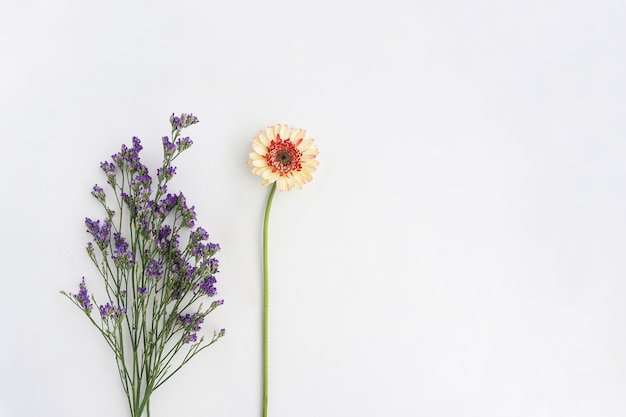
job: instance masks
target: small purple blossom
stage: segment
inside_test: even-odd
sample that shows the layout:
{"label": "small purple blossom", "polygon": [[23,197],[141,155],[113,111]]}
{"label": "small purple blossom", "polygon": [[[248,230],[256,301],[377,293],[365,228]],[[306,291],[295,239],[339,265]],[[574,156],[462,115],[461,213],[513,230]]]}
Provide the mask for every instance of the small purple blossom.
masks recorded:
{"label": "small purple blossom", "polygon": [[125,269],[130,267],[135,264],[135,256],[133,252],[128,250],[129,246],[124,237],[118,232],[114,232],[113,236],[115,249],[113,254],[111,256],[114,261],[115,265],[119,268]]}
{"label": "small purple blossom", "polygon": [[184,315],[179,315],[178,320],[179,324],[181,324],[184,330],[183,339],[185,343],[196,342],[197,338],[196,332],[201,329],[201,325],[204,321],[204,315],[197,313],[190,314],[188,313]]}
{"label": "small purple blossom", "polygon": [[164,253],[168,253],[172,250],[176,250],[178,246],[179,241],[178,240],[179,236],[177,235],[172,236],[172,228],[168,225],[163,225],[159,231],[156,237],[156,247]]}
{"label": "small purple blossom", "polygon": [[150,260],[146,269],[146,273],[149,277],[153,278],[157,278],[161,276],[163,273],[163,268],[164,264],[162,261],[158,261],[154,259]]}
{"label": "small purple blossom", "polygon": [[78,294],[73,295],[74,299],[78,302],[80,306],[87,314],[91,313],[93,306],[88,293],[86,286],[84,276],[79,286],[79,290]]}
{"label": "small purple blossom", "polygon": [[122,145],[121,151],[111,156],[116,166],[120,168],[120,169],[129,168],[131,172],[140,174],[147,173],[147,167],[141,164],[140,160],[139,153],[143,148],[139,138],[133,137],[132,139],[133,143],[133,147],[129,149],[126,145]]}
{"label": "small purple blossom", "polygon": [[176,173],[176,167],[174,166],[168,166],[166,167],[158,168],[157,171],[157,177],[162,181],[169,181]]}
{"label": "small purple blossom", "polygon": [[186,203],[186,199],[182,192],[178,195],[178,207],[181,212],[182,218],[182,224],[187,227],[192,227],[195,225],[196,215],[195,210],[195,206],[188,207]]}
{"label": "small purple blossom", "polygon": [[219,244],[215,243],[209,243],[207,246],[209,256],[212,256],[216,254],[221,249]]}
{"label": "small purple blossom", "polygon": [[197,331],[201,329],[201,325],[204,321],[203,315],[196,313],[190,314],[188,313],[184,315],[179,315],[178,319],[179,323],[183,325],[187,329]]}
{"label": "small purple blossom", "polygon": [[121,192],[120,195],[121,198],[123,202],[125,202],[130,208],[133,204],[133,200],[131,196],[127,193],[125,192]]}
{"label": "small purple blossom", "polygon": [[193,141],[188,137],[182,137],[184,138],[180,138],[176,141],[176,145],[179,152],[181,152],[186,149],[187,149],[193,145]]}
{"label": "small purple blossom", "polygon": [[177,148],[175,143],[172,142],[168,136],[163,136],[162,139],[163,147],[166,158],[164,161],[164,164],[169,163],[169,158],[173,155]]}
{"label": "small purple blossom", "polygon": [[178,202],[178,196],[173,194],[167,194],[167,196],[161,199],[160,203],[158,203],[155,209],[155,213],[161,217],[164,218],[177,206]]}
{"label": "small purple blossom", "polygon": [[147,173],[142,173],[135,176],[134,177],[130,185],[132,190],[133,190],[139,199],[149,197],[151,193],[151,189],[152,179]]}
{"label": "small purple blossom", "polygon": [[101,162],[100,166],[101,168],[105,173],[107,177],[107,181],[110,185],[115,186],[116,182],[116,172],[115,174],[116,165],[107,161],[103,162]]}
{"label": "small purple blossom", "polygon": [[101,187],[96,184],[96,185],[93,186],[92,192],[91,194],[98,200],[102,202],[106,201],[105,200],[105,195],[104,191]]}
{"label": "small purple blossom", "polygon": [[114,232],[113,236],[114,236],[115,249],[119,252],[123,252],[127,250],[129,245],[128,244],[123,236],[118,232]]}
{"label": "small purple blossom", "polygon": [[111,226],[110,220],[106,219],[102,227],[100,227],[100,220],[94,221],[88,218],[85,218],[85,224],[87,227],[87,232],[91,234],[95,243],[96,243],[101,250],[105,250],[109,243]]}
{"label": "small purple blossom", "polygon": [[111,257],[113,259],[114,263],[118,268],[123,269],[128,269],[132,267],[135,263],[134,253],[127,251],[123,252],[118,252],[114,253]]}
{"label": "small purple blossom", "polygon": [[183,113],[179,116],[176,116],[173,112],[170,118],[170,123],[174,131],[178,131],[190,126],[199,122],[198,118],[192,114]]}
{"label": "small purple blossom", "polygon": [[214,285],[217,281],[214,275],[208,275],[210,276],[205,277],[199,282],[198,287],[200,291],[204,293],[208,296],[211,297],[217,294],[217,290]]}
{"label": "small purple blossom", "polygon": [[139,153],[143,148],[141,144],[140,140],[138,137],[134,137],[132,138],[133,146],[133,150],[137,153]]}
{"label": "small purple blossom", "polygon": [[149,293],[148,292],[146,287],[138,287],[137,290],[137,294],[140,296],[145,296]]}
{"label": "small purple blossom", "polygon": [[107,304],[99,306],[100,315],[103,320],[109,317],[115,319],[113,320],[118,320],[122,318],[122,316],[126,314],[126,308],[123,306],[115,306],[109,302],[105,303]]}
{"label": "small purple blossom", "polygon": [[219,272],[219,263],[218,259],[214,258],[209,258],[209,259],[206,263],[207,266],[212,275]]}
{"label": "small purple blossom", "polygon": [[197,334],[195,333],[186,333],[184,336],[184,342],[187,343],[195,343],[197,340]]}

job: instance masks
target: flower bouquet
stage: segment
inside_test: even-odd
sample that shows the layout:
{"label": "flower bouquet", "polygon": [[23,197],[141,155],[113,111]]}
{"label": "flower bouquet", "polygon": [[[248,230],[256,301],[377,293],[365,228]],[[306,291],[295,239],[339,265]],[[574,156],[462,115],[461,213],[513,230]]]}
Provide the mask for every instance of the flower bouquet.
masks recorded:
{"label": "flower bouquet", "polygon": [[164,156],[162,166],[156,170],[156,181],[151,177],[148,168],[140,162],[141,141],[135,136],[132,140],[132,147],[122,146],[120,151],[112,156],[112,161],[102,162],[101,166],[112,194],[107,195],[102,187],[95,185],[91,193],[104,209],[105,215],[103,221],[86,218],[85,225],[92,240],[86,245],[87,252],[103,279],[104,301],[98,302],[95,295],[90,294],[84,276],[76,294],[60,291],[83,311],[88,319],[99,331],[114,354],[122,385],[127,398],[131,417],[150,416],[150,398],[154,391],[167,381],[190,360],[225,334],[225,330],[214,331],[208,340],[198,334],[206,316],[222,304],[224,300],[212,300],[206,308],[202,302],[217,295],[215,286],[218,261],[214,256],[220,249],[219,244],[208,242],[209,236],[206,230],[196,225],[195,206],[189,206],[183,193],[171,193],[167,185],[176,173],[176,167],[171,164],[180,154],[192,145],[190,138],[182,136],[181,131],[199,121],[194,115],[170,116],[171,136],[162,138]]}

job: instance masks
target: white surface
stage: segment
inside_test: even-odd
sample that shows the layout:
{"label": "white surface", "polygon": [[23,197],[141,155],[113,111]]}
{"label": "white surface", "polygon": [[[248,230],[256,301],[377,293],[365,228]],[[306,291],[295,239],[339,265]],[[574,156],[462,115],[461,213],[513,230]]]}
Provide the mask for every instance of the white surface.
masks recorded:
{"label": "white surface", "polygon": [[84,252],[84,217],[101,215],[89,194],[92,184],[104,181],[98,165],[135,134],[144,141],[144,160],[152,169],[160,159],[160,137],[167,133],[170,113],[193,112],[202,122],[188,131],[196,144],[177,161],[179,187],[197,208],[199,221],[222,247],[218,290],[227,303],[212,315],[210,325],[227,328],[228,335],[185,368],[153,396],[152,416],[259,416],[261,384],[260,344],[261,304],[260,226],[267,190],[245,165],[252,138],[263,127],[280,122],[307,129],[319,146],[321,164],[312,184],[276,196],[271,223],[271,370],[270,416],[542,417],[622,416],[626,415],[626,196],[626,114],[626,5],[619,1],[384,1],[367,3],[353,1],[111,2],[3,0],[0,16],[0,109],[2,128],[3,299],[0,308],[3,342],[0,348],[0,416],[126,416],[125,401],[108,348],[81,313],[57,292],[62,289],[76,291],[81,275],[94,282],[99,278]]}

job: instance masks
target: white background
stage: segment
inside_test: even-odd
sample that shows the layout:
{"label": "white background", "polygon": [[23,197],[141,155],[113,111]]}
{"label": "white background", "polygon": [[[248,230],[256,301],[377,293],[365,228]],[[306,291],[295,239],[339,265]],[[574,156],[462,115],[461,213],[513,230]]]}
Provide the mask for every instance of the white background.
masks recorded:
{"label": "white background", "polygon": [[82,275],[94,287],[100,278],[87,257],[84,218],[103,216],[89,193],[93,184],[106,182],[98,165],[137,134],[144,144],[143,161],[153,169],[161,161],[160,137],[169,133],[169,114],[192,111],[202,122],[187,131],[196,144],[177,160],[177,184],[197,210],[199,222],[221,246],[218,290],[226,304],[211,315],[205,330],[226,327],[228,335],[195,359],[152,397],[152,416],[260,416],[261,397],[261,220],[268,190],[245,164],[253,136],[268,125],[283,123],[306,129],[320,149],[318,171],[305,189],[276,194],[270,226],[271,323],[270,410],[271,417],[316,416],[533,417],[626,416],[626,193],[626,4],[620,0],[440,1],[181,1],[2,1],[0,17],[0,96],[2,191],[2,279],[0,369],[0,416],[127,416],[126,404],[110,351],[95,329],[58,290],[76,291]]}

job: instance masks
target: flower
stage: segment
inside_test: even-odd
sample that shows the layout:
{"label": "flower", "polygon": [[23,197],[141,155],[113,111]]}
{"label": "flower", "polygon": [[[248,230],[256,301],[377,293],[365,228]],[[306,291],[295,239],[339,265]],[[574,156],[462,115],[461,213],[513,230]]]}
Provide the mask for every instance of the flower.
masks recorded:
{"label": "flower", "polygon": [[79,285],[79,293],[73,296],[76,300],[81,308],[88,314],[90,314],[94,304],[91,303],[90,297],[87,290],[84,277]]}
{"label": "flower", "polygon": [[[254,152],[249,154],[248,165],[251,165],[253,174],[261,176],[265,185],[272,183],[267,200],[263,224],[263,323],[263,366],[262,417],[267,417],[268,403],[268,338],[268,306],[269,302],[268,293],[269,284],[268,261],[268,227],[270,210],[275,192],[277,188],[282,191],[295,187],[301,189],[302,185],[312,180],[312,174],[319,164],[316,159],[318,151],[313,139],[305,139],[306,131],[301,129],[291,129],[284,125],[279,124],[268,128],[255,137],[252,144]],[[208,295],[212,295],[211,290],[212,283],[210,279],[204,282],[208,285],[207,289],[202,288]],[[223,335],[223,331],[215,336]]]}
{"label": "flower", "polygon": [[302,185],[312,180],[312,175],[319,163],[316,159],[318,151],[313,138],[305,139],[306,130],[290,128],[286,125],[278,124],[260,132],[253,140],[252,145],[254,152],[250,153],[248,163],[252,168],[253,174],[261,176],[265,185],[276,182],[279,191],[288,190],[294,187],[301,189]]}
{"label": "flower", "polygon": [[[104,209],[106,217],[102,219],[85,218],[84,223],[91,241],[87,243],[87,252],[103,279],[108,301],[100,305],[88,290],[83,277],[77,295],[60,291],[86,314],[114,352],[118,369],[128,400],[131,417],[139,417],[149,413],[150,399],[154,391],[166,381],[194,356],[224,335],[224,331],[215,332],[212,338],[206,340],[198,334],[205,316],[222,304],[223,300],[212,301],[208,309],[203,309],[201,302],[196,313],[181,315],[179,310],[195,304],[205,297],[214,297],[217,293],[216,285],[219,262],[214,256],[219,249],[219,245],[208,241],[209,233],[201,227],[195,226],[197,218],[194,206],[188,203],[183,193],[168,193],[168,183],[177,173],[172,161],[193,144],[190,138],[181,136],[182,130],[198,122],[197,117],[186,113],[170,116],[171,137],[162,137],[164,159],[153,178],[147,166],[141,163],[140,154],[143,148],[139,137],[132,137],[132,146],[122,145],[120,152],[112,155],[110,161],[99,164],[106,177],[111,198],[107,198],[104,189],[98,185],[93,186],[91,193]],[[185,228],[194,228],[187,239],[181,239]],[[93,310],[100,317],[100,321],[94,320],[91,315]],[[187,351],[185,356],[178,356],[183,346]],[[174,321],[179,315],[179,325]],[[176,358],[181,360],[176,367]]]}

